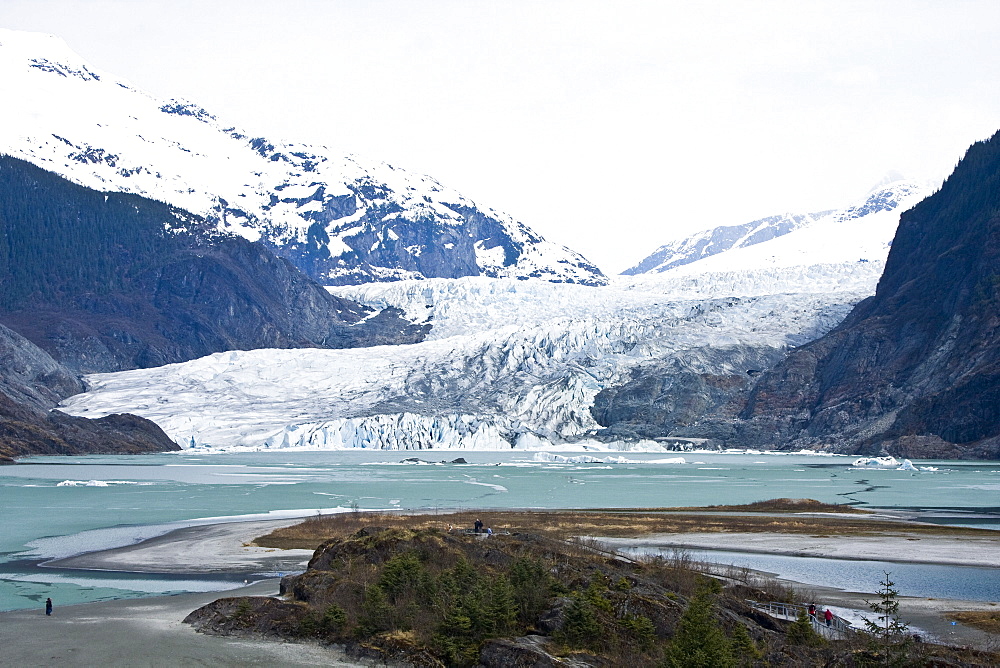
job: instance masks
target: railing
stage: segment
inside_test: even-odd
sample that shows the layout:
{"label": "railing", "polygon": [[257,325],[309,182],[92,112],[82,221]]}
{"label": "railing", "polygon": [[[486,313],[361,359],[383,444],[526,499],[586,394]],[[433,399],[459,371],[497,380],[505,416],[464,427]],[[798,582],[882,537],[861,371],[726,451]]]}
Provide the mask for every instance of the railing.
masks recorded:
{"label": "railing", "polygon": [[817,615],[809,615],[807,606],[799,604],[776,602],[760,602],[749,600],[746,602],[752,607],[773,617],[788,620],[795,620],[803,613],[810,620],[814,631],[818,634],[828,639],[841,639],[856,631],[849,622],[841,617],[833,615],[829,625],[821,618],[822,614],[817,610]]}

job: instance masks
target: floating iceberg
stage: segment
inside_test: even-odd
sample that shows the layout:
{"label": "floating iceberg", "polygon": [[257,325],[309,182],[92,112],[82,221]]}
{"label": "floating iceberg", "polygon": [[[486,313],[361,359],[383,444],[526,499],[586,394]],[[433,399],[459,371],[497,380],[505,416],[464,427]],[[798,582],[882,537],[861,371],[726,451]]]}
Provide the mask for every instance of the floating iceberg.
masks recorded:
{"label": "floating iceberg", "polygon": [[900,462],[891,456],[860,458],[852,462],[852,466],[862,468],[894,469],[900,467]]}
{"label": "floating iceberg", "polygon": [[91,480],[87,481],[73,480],[65,480],[56,484],[57,487],[108,487],[112,485],[133,485],[140,484],[134,481],[114,480],[107,481],[103,480]]}
{"label": "floating iceberg", "polygon": [[590,455],[566,456],[545,452],[537,452],[534,456],[534,461],[539,462],[568,463],[578,464],[582,463],[605,464],[685,464],[686,460],[682,457],[667,458],[652,460],[634,460],[619,456],[597,457]]}
{"label": "floating iceberg", "polygon": [[861,468],[894,470],[909,471],[916,471],[917,469],[909,459],[905,459],[901,462],[891,456],[881,456],[883,457],[859,458],[853,462],[852,466]]}

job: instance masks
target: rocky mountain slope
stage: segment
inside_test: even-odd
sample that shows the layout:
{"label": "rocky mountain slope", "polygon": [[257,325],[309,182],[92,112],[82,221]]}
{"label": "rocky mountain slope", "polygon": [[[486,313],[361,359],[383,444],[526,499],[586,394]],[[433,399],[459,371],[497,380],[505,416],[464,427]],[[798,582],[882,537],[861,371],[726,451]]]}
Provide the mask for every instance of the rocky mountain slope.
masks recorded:
{"label": "rocky mountain slope", "polygon": [[153,422],[131,415],[110,415],[98,420],[72,417],[58,411],[50,411],[57,401],[83,390],[83,385],[77,377],[43,351],[13,331],[0,325],[0,463],[10,462],[13,458],[41,454],[130,453],[177,450],[177,446]]}
{"label": "rocky mountain slope", "polygon": [[480,206],[429,177],[416,175],[384,163],[369,164],[319,146],[286,143],[249,134],[188,101],[156,99],[110,74],[93,69],[56,37],[0,29],[0,78],[4,83],[4,103],[0,109],[0,151],[18,157],[93,189],[141,195],[180,207],[210,221],[220,232],[262,242],[316,280],[327,285],[431,277],[483,276],[539,279],[595,285],[606,281],[599,270],[577,253],[546,240],[506,214]]}
{"label": "rocky mountain slope", "polygon": [[134,195],[98,192],[69,182],[20,160],[0,156],[0,279],[5,287],[0,299],[0,320],[75,371],[93,372],[156,366],[182,361],[225,350],[272,347],[348,347],[420,340],[427,328],[413,325],[393,309],[378,311],[332,295],[290,265],[253,242],[218,234],[211,224],[184,211]]}
{"label": "rocky mountain slope", "polygon": [[741,414],[739,438],[759,440],[763,434],[780,434],[783,440],[823,444],[844,443],[843,447],[874,451],[884,448],[906,456],[952,456],[1000,458],[1000,134],[972,146],[939,191],[903,215],[875,296],[859,304],[843,323],[827,335],[792,352],[787,359],[761,377]]}

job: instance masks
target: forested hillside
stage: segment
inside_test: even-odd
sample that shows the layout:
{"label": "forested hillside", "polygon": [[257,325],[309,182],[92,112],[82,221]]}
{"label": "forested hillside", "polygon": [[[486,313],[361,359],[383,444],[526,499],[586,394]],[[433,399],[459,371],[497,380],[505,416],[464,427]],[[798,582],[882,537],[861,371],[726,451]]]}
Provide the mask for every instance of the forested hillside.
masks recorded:
{"label": "forested hillside", "polygon": [[93,372],[156,366],[227,350],[272,347],[348,347],[419,340],[426,330],[403,320],[395,309],[376,314],[372,309],[331,295],[288,263],[256,243],[217,234],[203,219],[162,203],[129,194],[104,193],[79,186],[15,158],[0,156],[0,279],[5,287],[0,298],[0,321],[23,335],[77,372]]}

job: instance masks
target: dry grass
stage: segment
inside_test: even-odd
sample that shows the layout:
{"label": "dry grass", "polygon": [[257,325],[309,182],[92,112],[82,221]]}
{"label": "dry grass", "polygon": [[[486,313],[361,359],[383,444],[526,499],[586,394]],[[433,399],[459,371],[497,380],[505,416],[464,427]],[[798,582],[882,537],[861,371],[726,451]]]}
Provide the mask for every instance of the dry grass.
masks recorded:
{"label": "dry grass", "polygon": [[967,611],[948,613],[946,616],[950,619],[965,625],[971,627],[993,634],[1000,635],[1000,610],[994,611]]}
{"label": "dry grass", "polygon": [[857,514],[861,515],[872,514],[873,511],[842,504],[830,504],[807,498],[779,498],[738,505],[718,505],[708,506],[699,510],[718,512],[757,512],[780,513],[818,513]]}
{"label": "dry grass", "polygon": [[365,525],[412,529],[430,528],[447,529],[450,525],[457,531],[471,529],[477,517],[495,531],[530,532],[561,539],[577,536],[636,537],[660,533],[709,532],[730,533],[734,532],[783,533],[828,536],[892,535],[907,534],[949,536],[997,536],[993,531],[867,519],[861,516],[853,518],[782,515],[794,507],[800,514],[805,506],[815,513],[817,507],[838,509],[839,513],[846,507],[782,499],[749,506],[721,506],[708,509],[682,509],[523,511],[466,511],[444,514],[346,513],[310,518],[299,524],[277,530],[253,541],[261,547],[313,549],[328,539],[349,536]]}

